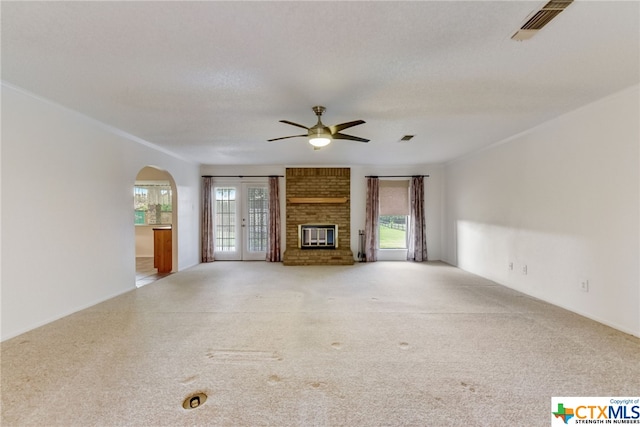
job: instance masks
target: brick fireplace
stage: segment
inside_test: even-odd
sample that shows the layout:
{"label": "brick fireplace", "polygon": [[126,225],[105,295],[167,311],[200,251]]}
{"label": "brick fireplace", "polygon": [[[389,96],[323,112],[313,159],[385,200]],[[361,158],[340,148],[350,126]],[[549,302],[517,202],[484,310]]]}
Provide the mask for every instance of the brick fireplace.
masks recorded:
{"label": "brick fireplace", "polygon": [[[283,265],[352,265],[354,261],[353,254],[350,248],[350,168],[287,168],[286,173],[286,246],[283,258]],[[330,248],[325,245],[307,245],[307,247],[299,247],[302,240],[299,233],[306,228],[302,226],[316,225],[320,228],[328,224],[335,225],[337,239],[335,247]]]}

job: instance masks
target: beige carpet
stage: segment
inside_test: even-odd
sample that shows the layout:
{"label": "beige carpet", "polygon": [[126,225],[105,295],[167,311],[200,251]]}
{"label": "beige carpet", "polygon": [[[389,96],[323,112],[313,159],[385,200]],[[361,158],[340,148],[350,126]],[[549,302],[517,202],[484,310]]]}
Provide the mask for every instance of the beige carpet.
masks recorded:
{"label": "beige carpet", "polygon": [[[272,426],[545,426],[551,423],[551,396],[637,396],[640,390],[640,340],[441,263],[377,263],[340,267],[291,267],[261,262],[214,262],[176,274],[3,343],[2,348],[2,426],[179,426],[183,425]],[[182,401],[194,392],[205,392],[209,399],[197,409],[183,410]]]}

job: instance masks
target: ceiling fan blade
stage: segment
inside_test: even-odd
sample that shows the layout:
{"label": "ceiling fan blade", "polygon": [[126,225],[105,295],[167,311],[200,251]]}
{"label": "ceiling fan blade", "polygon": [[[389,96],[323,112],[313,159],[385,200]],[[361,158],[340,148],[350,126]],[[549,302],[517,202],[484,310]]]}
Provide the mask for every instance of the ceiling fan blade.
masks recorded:
{"label": "ceiling fan blade", "polygon": [[332,134],[333,139],[342,139],[355,141],[362,142],[366,143],[370,141],[369,139],[362,138],[344,134],[338,133]]}
{"label": "ceiling fan blade", "polygon": [[365,121],[361,120],[355,120],[357,121],[353,121],[335,125],[331,126],[329,126],[329,128],[332,134],[334,134],[348,128],[366,123]]}
{"label": "ceiling fan blade", "polygon": [[267,140],[267,142],[270,142],[285,139],[299,137],[306,137],[309,135],[305,134],[301,134],[303,135],[296,135],[283,137],[271,139]]}
{"label": "ceiling fan blade", "polygon": [[284,120],[280,120],[281,123],[285,123],[291,125],[306,129],[308,130],[309,128],[303,125],[298,124],[290,121]]}

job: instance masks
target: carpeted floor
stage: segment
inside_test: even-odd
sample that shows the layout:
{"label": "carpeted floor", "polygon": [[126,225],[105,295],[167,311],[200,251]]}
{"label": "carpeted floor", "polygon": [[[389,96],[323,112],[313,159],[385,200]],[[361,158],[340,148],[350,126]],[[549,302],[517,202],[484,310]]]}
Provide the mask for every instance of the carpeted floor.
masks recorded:
{"label": "carpeted floor", "polygon": [[[2,343],[2,426],[176,426],[187,425],[262,426],[550,426],[552,396],[637,396],[640,391],[640,340],[442,263],[383,262],[341,267],[290,267],[264,262],[214,262],[184,271]],[[196,409],[183,409],[183,401],[195,392],[204,392],[209,398]]]}

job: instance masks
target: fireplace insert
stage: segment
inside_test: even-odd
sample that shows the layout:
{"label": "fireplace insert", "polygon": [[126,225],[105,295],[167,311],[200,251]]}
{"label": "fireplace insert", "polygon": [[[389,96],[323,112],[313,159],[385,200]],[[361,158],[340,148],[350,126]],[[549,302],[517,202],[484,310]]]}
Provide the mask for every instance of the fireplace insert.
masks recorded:
{"label": "fireplace insert", "polygon": [[338,246],[338,224],[302,224],[298,226],[298,247],[304,249],[336,249]]}

